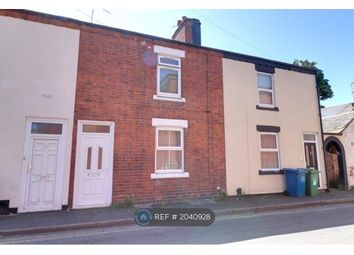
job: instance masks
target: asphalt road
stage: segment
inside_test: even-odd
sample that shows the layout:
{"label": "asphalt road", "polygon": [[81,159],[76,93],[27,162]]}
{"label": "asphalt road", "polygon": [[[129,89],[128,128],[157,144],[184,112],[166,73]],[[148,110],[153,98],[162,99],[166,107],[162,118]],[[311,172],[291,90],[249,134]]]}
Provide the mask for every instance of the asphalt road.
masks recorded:
{"label": "asphalt road", "polygon": [[240,215],[233,215],[217,217],[215,222],[210,226],[206,227],[145,227],[135,226],[103,228],[40,234],[8,237],[0,239],[0,243],[11,244],[215,244],[245,241],[251,243],[269,243],[274,244],[287,242],[296,244],[307,243],[321,244],[329,242],[341,244],[342,243],[349,243],[354,244],[354,205],[341,205],[316,208],[309,208],[285,211]]}

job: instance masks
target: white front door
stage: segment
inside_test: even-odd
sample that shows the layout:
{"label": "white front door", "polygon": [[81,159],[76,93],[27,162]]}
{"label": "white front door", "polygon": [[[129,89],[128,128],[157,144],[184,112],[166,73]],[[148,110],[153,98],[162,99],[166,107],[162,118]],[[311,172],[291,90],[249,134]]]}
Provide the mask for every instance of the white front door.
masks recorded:
{"label": "white front door", "polygon": [[28,202],[27,207],[45,207],[48,205],[53,205],[55,201],[55,183],[57,170],[58,152],[58,139],[38,139],[34,138],[32,141],[32,154],[28,171],[29,171],[29,179]]}
{"label": "white front door", "polygon": [[26,212],[52,210],[56,210],[61,209],[61,188],[63,169],[63,142],[64,123],[58,122],[48,122],[48,120],[28,120],[27,127],[27,132],[25,144],[24,170],[23,178],[24,188],[21,194],[21,204],[19,208],[19,212]]}
{"label": "white front door", "polygon": [[73,208],[86,208],[93,207],[108,206],[111,204],[112,190],[112,173],[113,151],[113,137],[114,127],[113,123],[86,121],[79,121],[78,129],[77,154],[76,170],[74,192],[74,199]]}

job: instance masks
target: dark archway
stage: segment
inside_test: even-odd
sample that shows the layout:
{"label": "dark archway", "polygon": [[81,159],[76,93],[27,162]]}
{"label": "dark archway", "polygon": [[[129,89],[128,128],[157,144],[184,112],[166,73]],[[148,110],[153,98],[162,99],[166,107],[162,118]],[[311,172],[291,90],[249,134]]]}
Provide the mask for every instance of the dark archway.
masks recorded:
{"label": "dark archway", "polygon": [[343,146],[339,139],[333,136],[325,138],[324,146],[325,144],[326,157],[328,180],[328,184],[329,188],[348,188],[347,173],[346,168],[345,151]]}

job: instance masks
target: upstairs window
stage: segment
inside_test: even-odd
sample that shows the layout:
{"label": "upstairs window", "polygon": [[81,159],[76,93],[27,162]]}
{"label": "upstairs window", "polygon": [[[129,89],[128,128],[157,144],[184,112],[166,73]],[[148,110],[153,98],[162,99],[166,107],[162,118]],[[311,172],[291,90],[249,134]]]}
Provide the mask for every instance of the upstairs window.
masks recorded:
{"label": "upstairs window", "polygon": [[157,96],[161,97],[174,98],[181,98],[181,62],[180,58],[176,58],[172,57],[159,55],[158,58],[157,82]]}
{"label": "upstairs window", "polygon": [[262,73],[258,72],[257,75],[257,83],[259,98],[259,106],[274,108],[275,104],[274,103],[274,98],[273,79],[272,74]]}

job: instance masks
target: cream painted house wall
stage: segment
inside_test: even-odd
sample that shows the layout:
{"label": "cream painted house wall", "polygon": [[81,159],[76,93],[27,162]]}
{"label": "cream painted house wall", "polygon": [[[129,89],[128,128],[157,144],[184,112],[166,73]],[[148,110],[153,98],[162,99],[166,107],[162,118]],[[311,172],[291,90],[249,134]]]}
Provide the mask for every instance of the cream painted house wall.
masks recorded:
{"label": "cream painted house wall", "polygon": [[345,152],[346,164],[347,168],[348,184],[349,187],[354,187],[354,122],[351,122],[348,126],[344,131],[342,136],[338,137],[341,141],[343,145]]}
{"label": "cream painted house wall", "polygon": [[285,191],[285,179],[283,174],[269,175],[258,175],[261,168],[259,133],[256,129],[256,125],[280,126],[279,138],[280,168],[290,168],[305,167],[304,147],[302,135],[306,132],[317,134],[319,166],[321,173],[321,188],[326,188],[326,182],[319,112],[317,98],[315,79],[314,75],[285,70],[276,68],[273,77],[275,105],[279,108],[279,112],[255,109],[258,103],[257,74],[254,64],[223,58],[224,95],[225,135],[226,157],[226,171],[227,193],[235,196],[237,188],[242,188],[243,194],[277,193]]}
{"label": "cream painted house wall", "polygon": [[58,118],[67,120],[67,129],[65,157],[65,169],[63,186],[62,204],[67,204],[69,183],[69,175],[71,156],[71,147],[77,70],[79,41],[79,31],[56,26],[48,25],[7,17],[0,16],[0,118],[1,122],[0,129],[0,200],[10,200],[10,207],[15,208],[19,206],[19,199],[21,188],[21,181],[24,147],[26,118],[30,117],[41,118]]}
{"label": "cream painted house wall", "polygon": [[352,121],[343,132],[341,135],[325,135],[325,139],[328,137],[333,136],[339,139],[343,146],[345,151],[346,168],[348,180],[348,187],[350,188],[354,187],[354,121]]}

